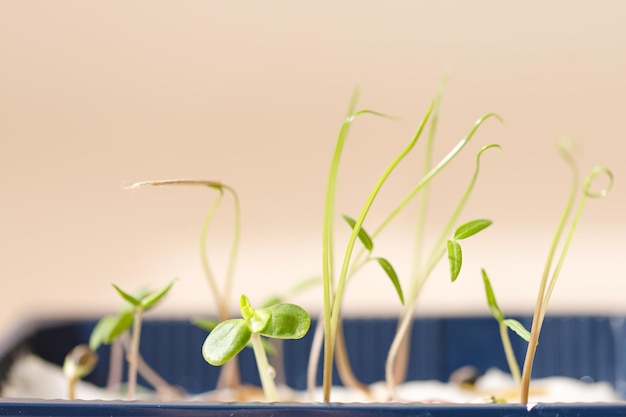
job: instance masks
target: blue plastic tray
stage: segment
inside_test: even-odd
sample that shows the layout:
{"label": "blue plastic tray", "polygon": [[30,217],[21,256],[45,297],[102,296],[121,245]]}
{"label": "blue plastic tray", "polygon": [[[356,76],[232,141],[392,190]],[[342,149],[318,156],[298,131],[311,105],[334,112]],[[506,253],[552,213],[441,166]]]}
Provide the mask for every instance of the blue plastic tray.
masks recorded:
{"label": "blue plastic tray", "polygon": [[[0,400],[0,415],[84,415],[99,416],[144,415],[259,416],[263,415],[392,416],[428,415],[433,416],[626,416],[626,404],[540,404],[529,410],[524,405],[476,405],[324,404],[259,404],[162,403],[93,401],[28,401]],[[557,375],[611,382],[622,397],[626,384],[626,319],[621,317],[593,316],[554,316],[546,318],[532,376],[539,377]],[[408,369],[408,379],[433,379],[446,380],[453,371],[464,365],[472,365],[482,371],[492,367],[507,369],[495,319],[488,317],[464,318],[421,318],[416,320],[412,334],[413,354]],[[219,370],[205,363],[200,352],[206,333],[184,320],[154,320],[145,322],[142,332],[141,354],[169,383],[183,387],[190,393],[204,392],[215,387]],[[52,321],[32,322],[0,347],[0,379],[4,378],[16,355],[27,349],[47,360],[60,364],[67,352],[77,344],[86,342],[96,321]],[[344,326],[349,353],[356,376],[367,383],[384,379],[384,359],[396,326],[396,319],[379,318],[375,319],[347,319]],[[285,342],[284,349],[286,383],[294,388],[304,389],[311,334],[301,340]],[[259,383],[252,353],[247,348],[240,356],[243,382]],[[108,370],[108,353],[105,348],[101,353],[101,362],[87,380],[104,386]],[[525,350],[525,342],[513,337],[514,349],[521,363]],[[516,317],[529,328],[530,318]]]}

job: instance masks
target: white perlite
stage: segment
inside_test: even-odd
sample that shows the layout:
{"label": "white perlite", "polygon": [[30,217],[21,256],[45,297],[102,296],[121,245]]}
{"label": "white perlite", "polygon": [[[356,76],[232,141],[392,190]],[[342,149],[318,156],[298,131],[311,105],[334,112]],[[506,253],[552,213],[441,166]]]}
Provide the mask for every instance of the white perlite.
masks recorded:
{"label": "white perlite", "polygon": [[[485,398],[493,396],[505,399],[509,402],[517,402],[517,396],[513,380],[508,374],[496,369],[491,369],[477,381],[472,388],[463,387],[457,384],[434,381],[411,381],[397,387],[397,402],[447,402],[456,403],[481,402]],[[67,397],[67,384],[61,368],[32,355],[25,355],[14,364],[2,389],[2,396],[6,398],[24,398],[63,399]],[[565,377],[551,377],[532,381],[530,402],[622,402],[608,382],[585,382]],[[372,397],[341,387],[334,387],[332,393],[332,402],[386,402],[387,392],[383,381],[370,385]],[[118,399],[115,395],[104,389],[83,381],[79,381],[76,388],[77,398],[85,400],[109,400]],[[310,401],[308,394],[280,387],[278,395],[290,401]],[[223,393],[219,397],[211,393],[190,396],[189,400],[229,400],[228,395]],[[155,399],[154,392],[140,392],[136,399]],[[312,401],[320,402],[322,398],[321,390],[318,389]],[[257,401],[263,398],[252,398]]]}

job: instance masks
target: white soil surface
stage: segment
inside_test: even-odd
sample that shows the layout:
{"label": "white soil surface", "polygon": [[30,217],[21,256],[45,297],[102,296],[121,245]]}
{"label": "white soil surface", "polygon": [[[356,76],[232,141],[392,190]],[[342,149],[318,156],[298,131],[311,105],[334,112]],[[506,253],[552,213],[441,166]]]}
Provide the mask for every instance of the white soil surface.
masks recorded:
{"label": "white soil surface", "polygon": [[[492,397],[504,398],[508,403],[518,401],[514,382],[508,374],[496,369],[491,369],[478,379],[472,387],[437,381],[417,381],[407,382],[397,387],[395,402],[441,402],[452,403],[489,402]],[[36,356],[28,355],[16,361],[2,389],[2,398],[13,398],[63,399],[67,397],[67,386],[64,375],[58,366],[48,363]],[[529,402],[623,402],[608,382],[590,382],[562,377],[551,377],[532,381]],[[333,387],[331,401],[336,402],[387,402],[387,392],[384,381],[370,385],[370,396],[341,387]],[[76,388],[77,399],[85,400],[109,400],[120,399],[117,395],[104,389],[83,381],[79,381]],[[312,399],[308,393],[292,390],[287,387],[279,387],[279,395],[282,400],[293,402],[321,402],[321,389],[317,389]],[[198,401],[232,401],[233,397],[227,392],[211,392],[189,396],[186,399]],[[151,400],[159,400],[154,392],[142,389],[136,399]],[[263,401],[257,390],[253,390],[249,399]]]}

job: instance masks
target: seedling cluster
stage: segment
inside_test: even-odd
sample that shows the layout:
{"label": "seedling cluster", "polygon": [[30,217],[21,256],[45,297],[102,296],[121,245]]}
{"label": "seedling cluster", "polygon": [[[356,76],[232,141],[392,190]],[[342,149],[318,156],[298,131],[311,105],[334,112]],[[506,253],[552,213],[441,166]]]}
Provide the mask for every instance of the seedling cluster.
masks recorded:
{"label": "seedling cluster", "polygon": [[[482,147],[476,154],[474,170],[467,185],[434,243],[427,248],[425,236],[427,210],[430,203],[429,190],[431,183],[463,150],[484,122],[490,119],[502,121],[498,114],[490,113],[478,119],[465,136],[437,163],[433,163],[433,147],[445,81],[418,125],[415,133],[380,174],[356,216],[337,213],[336,206],[339,168],[345,143],[352,124],[362,117],[396,118],[373,110],[356,110],[358,91],[354,94],[339,132],[328,175],[323,216],[321,277],[305,281],[301,289],[320,282],[323,288],[323,308],[310,353],[308,384],[311,392],[315,387],[317,365],[321,355],[323,359],[323,401],[331,401],[333,366],[337,366],[343,384],[368,392],[369,388],[358,380],[351,369],[342,329],[342,304],[348,285],[366,264],[373,262],[379,266],[383,276],[392,284],[399,301],[398,327],[386,359],[385,372],[389,399],[394,399],[396,385],[405,379],[410,346],[408,338],[423,287],[437,265],[447,257],[451,283],[459,278],[463,264],[463,242],[491,226],[492,220],[481,218],[461,222],[462,213],[477,183],[483,154],[490,149],[501,151],[500,144],[490,144]],[[268,339],[300,339],[309,331],[311,320],[309,314],[299,306],[277,299],[257,309],[253,309],[247,296],[241,295],[239,302],[240,318],[230,318],[230,297],[239,244],[240,226],[239,198],[232,187],[213,181],[186,180],[143,181],[129,188],[136,189],[146,186],[201,186],[217,191],[218,196],[209,210],[200,234],[200,258],[218,313],[218,320],[197,319],[196,323],[209,332],[201,350],[204,359],[212,366],[224,366],[217,387],[237,388],[239,383],[237,356],[247,345],[253,349],[264,393],[268,401],[280,401],[274,380],[275,372],[267,360]],[[517,321],[506,318],[496,301],[494,290],[485,269],[481,271],[488,307],[497,322],[510,371],[520,390],[520,402],[527,403],[533,360],[547,307],[587,197],[604,197],[609,193],[613,180],[612,173],[605,167],[595,168],[583,181],[582,196],[555,267],[551,270],[557,247],[580,190],[576,163],[565,146],[561,146],[561,153],[573,172],[572,190],[552,244],[541,282],[531,330],[527,330]],[[95,328],[88,346],[81,346],[67,356],[65,368],[72,399],[76,380],[89,373],[97,359],[95,352],[101,344],[121,343],[129,361],[128,398],[134,397],[138,369],[151,376],[155,386],[168,387],[142,360],[139,351],[142,314],[156,305],[172,289],[174,280],[160,291],[132,295],[113,285],[126,304],[117,316],[105,316]],[[416,199],[417,227],[413,269],[407,278],[401,280],[389,257],[378,255],[377,238],[401,212],[408,209]],[[423,135],[426,142],[422,177],[377,227],[372,227],[368,215],[380,192],[400,164],[404,164]],[[221,285],[213,274],[206,244],[210,225],[226,192],[234,201],[234,231],[226,275]],[[341,217],[352,230],[336,265],[335,220]],[[521,373],[511,346],[509,329],[528,342],[528,350]],[[597,192],[591,192],[591,184],[600,174],[609,177],[609,185]]]}

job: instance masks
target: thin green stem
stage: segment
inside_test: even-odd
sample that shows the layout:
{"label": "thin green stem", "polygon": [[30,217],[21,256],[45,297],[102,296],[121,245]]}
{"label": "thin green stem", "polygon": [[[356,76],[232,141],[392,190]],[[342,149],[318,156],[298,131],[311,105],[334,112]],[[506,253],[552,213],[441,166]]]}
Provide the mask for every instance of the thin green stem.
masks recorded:
{"label": "thin green stem", "polygon": [[141,331],[143,307],[141,306],[135,306],[134,320],[133,325],[131,344],[127,359],[129,363],[128,376],[128,399],[133,400],[135,396],[137,381],[137,371],[140,339]]}
{"label": "thin green stem", "polygon": [[[549,301],[557,281],[583,210],[587,198],[604,198],[612,188],[614,178],[612,172],[604,167],[595,167],[585,179],[583,186],[583,194],[575,214],[564,244],[552,275],[548,281],[550,271],[559,239],[563,233],[566,221],[572,211],[578,188],[579,178],[577,165],[566,148],[561,147],[562,155],[572,169],[573,184],[567,204],[551,246],[543,276],[541,281],[533,318],[530,337],[523,368],[520,393],[520,403],[528,403],[533,364],[539,338]],[[591,192],[591,184],[600,175],[608,176],[609,184],[598,192]]]}
{"label": "thin green stem", "polygon": [[577,164],[570,154],[564,148],[560,148],[562,156],[572,170],[572,183],[567,202],[551,244],[548,254],[539,288],[531,328],[531,333],[523,366],[520,397],[520,402],[524,404],[528,402],[532,369],[540,332],[542,325],[542,313],[544,309],[545,296],[550,272],[557,247],[574,204],[578,188],[579,176]]}
{"label": "thin green stem", "polygon": [[[428,203],[430,195],[430,182],[423,187],[417,207],[417,218],[416,225],[415,242],[413,250],[412,263],[410,276],[413,278],[417,276],[422,265],[425,248],[425,235],[427,219]],[[443,94],[449,78],[449,73],[446,72],[434,100],[434,107],[431,119],[430,126],[425,146],[423,173],[425,177],[432,168],[434,148],[434,141],[438,125],[440,109]],[[405,338],[399,349],[395,363],[394,375],[396,383],[400,383],[405,380],[408,369],[410,342],[409,338]],[[410,332],[409,328],[406,332]]]}
{"label": "thin green stem", "polygon": [[[424,251],[424,243],[430,183],[424,185],[421,193],[421,197],[418,202],[417,215],[416,230],[412,270],[411,276],[416,276],[421,266],[422,258]],[[443,93],[450,75],[446,73],[435,97],[433,110],[430,125],[428,136],[426,141],[423,171],[423,177],[427,176],[432,167],[433,162],[434,142],[438,125],[441,102],[443,97]]]}
{"label": "thin green stem", "polygon": [[257,333],[252,333],[251,337],[251,341],[256,361],[262,386],[266,399],[271,402],[275,402],[279,401],[276,386],[274,380],[275,376],[275,372],[269,363],[267,357],[260,335]]}
{"label": "thin green stem", "polygon": [[503,121],[501,117],[495,113],[489,113],[477,120],[469,132],[435,167],[429,171],[405,198],[378,227],[371,235],[372,239],[379,235],[387,226],[412,200],[444,167],[448,165],[465,146],[474,135],[480,126],[488,119],[493,117],[501,122]]}
{"label": "thin green stem", "polygon": [[[408,300],[406,305],[400,318],[398,327],[388,353],[385,369],[385,375],[389,400],[393,399],[395,395],[395,387],[394,366],[397,355],[404,339],[407,335],[408,330],[411,326],[413,317],[413,312],[416,306],[419,292],[422,287],[419,286],[415,295]],[[428,276],[445,254],[445,249],[441,249],[437,257],[432,257],[429,263],[425,265],[424,272],[424,276]]]}
{"label": "thin green stem", "polygon": [[222,295],[217,283],[216,279],[210,264],[207,249],[207,239],[209,228],[215,214],[223,199],[223,191],[220,187],[218,197],[211,206],[205,218],[201,231],[199,241],[199,253],[204,274],[213,295],[218,311],[219,319],[224,320],[228,318],[228,310],[226,301]]}
{"label": "thin green stem", "polygon": [[241,229],[241,212],[240,201],[237,193],[231,186],[223,185],[224,189],[232,194],[234,206],[234,223],[233,238],[231,247],[223,292],[223,300],[231,300],[232,287],[234,280],[235,269],[237,262],[239,253]]}
{"label": "thin green stem", "polygon": [[499,329],[505,355],[512,376],[518,389],[521,385],[521,379],[520,370],[513,350],[508,332],[508,328],[504,321],[499,321]]}

